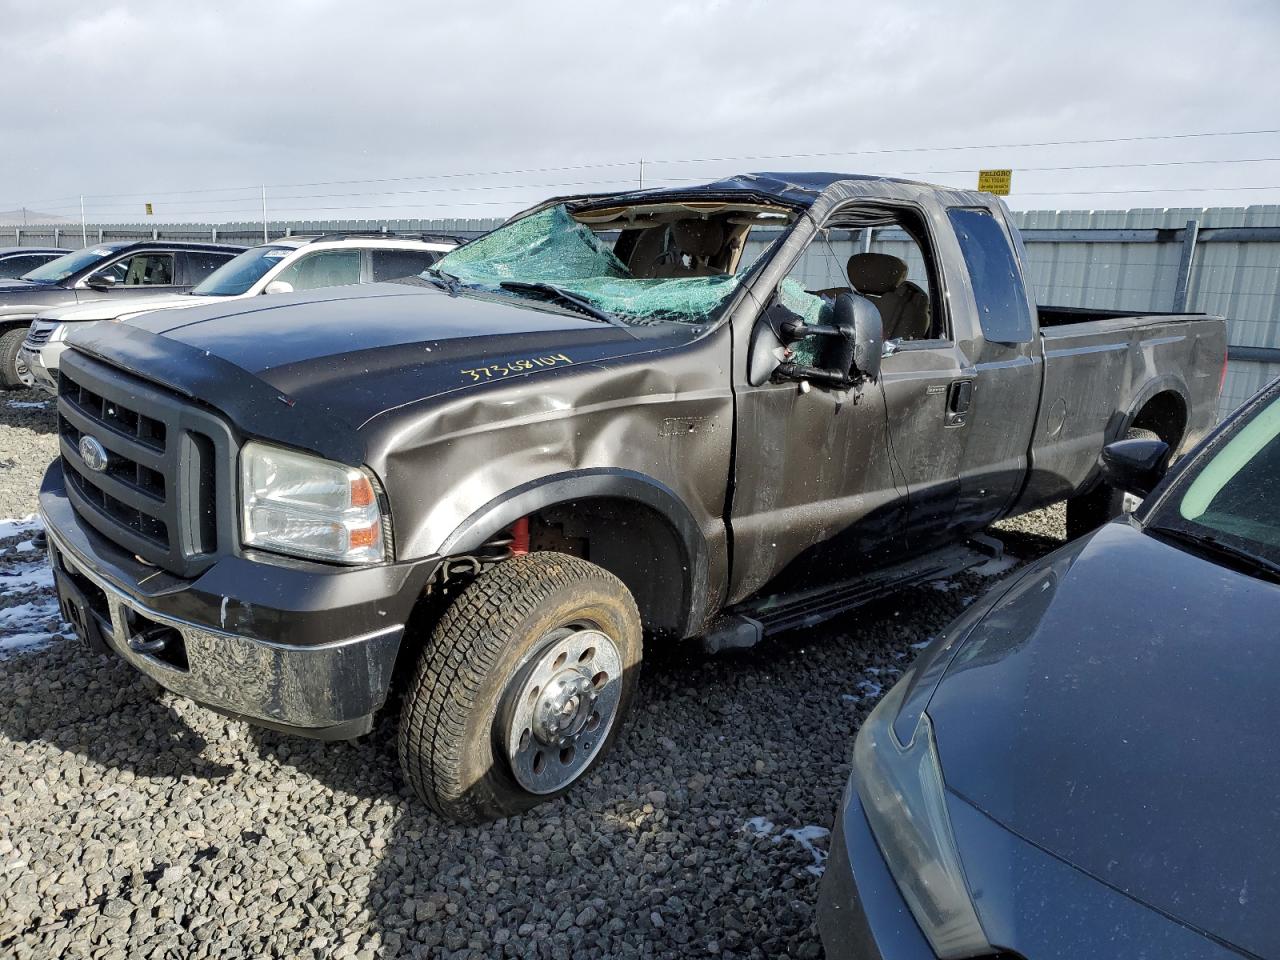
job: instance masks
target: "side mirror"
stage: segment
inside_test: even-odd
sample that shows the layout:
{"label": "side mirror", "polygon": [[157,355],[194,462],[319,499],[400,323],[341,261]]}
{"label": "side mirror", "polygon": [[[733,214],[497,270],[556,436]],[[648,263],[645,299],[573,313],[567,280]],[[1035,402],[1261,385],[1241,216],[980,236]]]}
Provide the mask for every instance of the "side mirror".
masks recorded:
{"label": "side mirror", "polygon": [[1142,497],[1146,497],[1159,482],[1167,470],[1171,450],[1165,442],[1157,439],[1136,438],[1117,441],[1106,445],[1099,456],[1099,465],[1106,482],[1114,488]]}
{"label": "side mirror", "polygon": [[117,279],[114,275],[105,273],[92,275],[86,280],[86,284],[89,288],[100,291],[105,291],[114,288],[118,283]]}
{"label": "side mirror", "polygon": [[[883,328],[879,311],[871,301],[854,293],[843,293],[836,298],[829,312],[830,322],[806,324],[795,314],[777,304],[766,312],[765,322],[758,325],[751,344],[749,377],[751,383],[756,386],[770,378],[809,381],[838,388],[849,388],[862,378],[874,382],[879,379],[883,347]],[[788,347],[803,340],[815,341],[814,366],[786,359]]]}
{"label": "side mirror", "polygon": [[292,284],[286,281],[278,280],[273,280],[266,285],[263,294],[282,294],[295,292]]}
{"label": "side mirror", "polygon": [[841,367],[874,382],[879,380],[884,340],[882,319],[878,309],[869,299],[851,292],[839,295],[835,300],[833,326],[851,336],[853,346],[850,367]]}

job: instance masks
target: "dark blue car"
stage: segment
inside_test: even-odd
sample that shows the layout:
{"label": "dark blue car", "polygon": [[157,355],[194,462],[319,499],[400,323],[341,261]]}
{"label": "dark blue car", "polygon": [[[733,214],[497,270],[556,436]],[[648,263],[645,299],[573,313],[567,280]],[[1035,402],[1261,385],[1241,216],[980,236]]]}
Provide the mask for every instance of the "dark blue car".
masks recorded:
{"label": "dark blue car", "polygon": [[828,957],[839,958],[1180,958],[1280,957],[1280,385],[1278,380],[1252,400],[1160,481],[1168,452],[1158,440],[1124,440],[1103,452],[1104,472],[1115,486],[1149,496],[1138,510],[1028,567],[971,607],[880,702],[857,735],[851,779],[837,821],[818,916]]}

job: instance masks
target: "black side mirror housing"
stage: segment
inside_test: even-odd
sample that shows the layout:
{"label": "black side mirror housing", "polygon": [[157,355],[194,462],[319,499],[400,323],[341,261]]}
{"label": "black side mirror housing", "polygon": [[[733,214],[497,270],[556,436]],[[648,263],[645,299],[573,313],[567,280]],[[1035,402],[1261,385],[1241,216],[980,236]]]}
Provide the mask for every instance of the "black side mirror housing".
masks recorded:
{"label": "black side mirror housing", "polygon": [[91,275],[86,281],[86,285],[92,289],[102,291],[114,288],[118,284],[115,276],[108,274]]}
{"label": "black side mirror housing", "polygon": [[1099,464],[1105,481],[1114,488],[1142,497],[1147,496],[1163,477],[1168,468],[1171,451],[1167,443],[1157,439],[1135,438],[1118,441],[1105,445],[1099,457]]}
{"label": "black side mirror housing", "polygon": [[815,367],[789,361],[778,364],[773,374],[776,378],[805,380],[836,387],[850,387],[860,380],[878,381],[883,348],[883,326],[879,312],[873,302],[851,292],[839,295],[832,306],[830,322],[825,324],[804,324],[797,317],[777,325],[774,336],[777,343],[787,345],[815,337],[821,341]]}
{"label": "black side mirror housing", "polygon": [[879,379],[884,344],[883,323],[879,310],[871,301],[860,295],[851,292],[838,295],[834,305],[834,326],[843,330],[852,330],[853,350],[850,371],[874,383]]}

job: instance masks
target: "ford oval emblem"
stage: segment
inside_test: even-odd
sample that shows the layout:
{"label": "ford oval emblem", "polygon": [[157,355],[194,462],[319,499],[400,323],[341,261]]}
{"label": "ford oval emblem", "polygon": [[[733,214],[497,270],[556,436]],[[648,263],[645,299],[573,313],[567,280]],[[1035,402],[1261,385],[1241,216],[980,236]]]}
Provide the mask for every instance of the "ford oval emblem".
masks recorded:
{"label": "ford oval emblem", "polygon": [[86,467],[90,470],[96,472],[101,472],[106,469],[108,462],[108,455],[106,450],[97,439],[89,435],[85,435],[79,440],[78,451]]}

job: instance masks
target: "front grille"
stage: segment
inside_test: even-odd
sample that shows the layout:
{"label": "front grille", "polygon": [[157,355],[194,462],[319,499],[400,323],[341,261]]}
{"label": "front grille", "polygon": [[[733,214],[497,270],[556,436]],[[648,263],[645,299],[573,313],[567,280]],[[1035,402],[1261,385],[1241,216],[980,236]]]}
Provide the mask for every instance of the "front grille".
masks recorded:
{"label": "front grille", "polygon": [[[228,473],[234,463],[234,443],[229,430],[221,420],[187,400],[73,350],[63,355],[59,373],[58,423],[61,455],[68,495],[80,516],[100,533],[143,560],[180,575],[192,575],[211,562],[233,510],[219,503],[231,495]],[[87,437],[105,450],[105,462],[95,462],[93,443],[81,450]]]}
{"label": "front grille", "polygon": [[48,343],[54,329],[54,325],[43,325],[33,324],[29,331],[25,341],[26,345],[32,347],[38,347]]}

